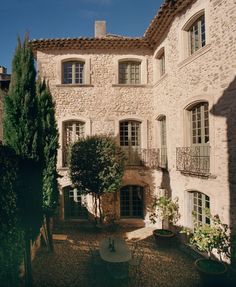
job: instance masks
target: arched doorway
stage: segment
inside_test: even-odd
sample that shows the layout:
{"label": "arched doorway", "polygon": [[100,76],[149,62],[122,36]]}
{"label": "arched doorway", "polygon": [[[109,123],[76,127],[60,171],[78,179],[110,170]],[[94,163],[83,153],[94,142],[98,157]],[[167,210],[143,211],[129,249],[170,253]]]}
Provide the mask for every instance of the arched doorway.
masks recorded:
{"label": "arched doorway", "polygon": [[143,188],[142,186],[134,185],[129,185],[122,187],[120,191],[120,214],[121,218],[143,218],[143,213],[144,215],[143,208],[144,204],[143,203],[143,197],[144,193]]}

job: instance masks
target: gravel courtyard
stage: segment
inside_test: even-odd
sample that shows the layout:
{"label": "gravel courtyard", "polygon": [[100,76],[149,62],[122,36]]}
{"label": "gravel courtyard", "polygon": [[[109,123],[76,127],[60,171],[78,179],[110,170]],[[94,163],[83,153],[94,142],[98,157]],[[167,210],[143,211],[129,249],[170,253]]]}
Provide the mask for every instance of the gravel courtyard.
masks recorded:
{"label": "gravel courtyard", "polygon": [[[49,253],[46,248],[41,248],[33,262],[33,275],[35,287],[88,287],[92,286],[103,287],[121,286],[164,287],[184,287],[198,287],[200,286],[198,273],[194,270],[194,259],[184,253],[179,249],[177,244],[168,249],[158,248],[158,247],[152,235],[144,236],[145,229],[140,229],[129,227],[124,228],[120,227],[115,230],[98,230],[91,227],[81,226],[78,224],[73,224],[72,226],[62,227],[54,231],[58,240],[54,240],[54,253]],[[144,251],[144,255],[140,271],[138,275],[130,276],[129,280],[116,280],[112,279],[107,269],[106,263],[101,261],[100,267],[92,264],[88,243],[91,242],[99,248],[99,244],[104,237],[114,237],[121,236],[126,239],[126,242],[131,246],[133,241],[137,241]]]}

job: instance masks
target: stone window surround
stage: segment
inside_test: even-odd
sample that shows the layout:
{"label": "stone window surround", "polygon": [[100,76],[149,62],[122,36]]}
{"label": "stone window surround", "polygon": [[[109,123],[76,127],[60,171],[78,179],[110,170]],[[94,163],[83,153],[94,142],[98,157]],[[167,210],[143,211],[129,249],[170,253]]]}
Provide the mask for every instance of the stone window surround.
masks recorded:
{"label": "stone window surround", "polygon": [[[115,56],[114,59],[114,82],[113,86],[118,86],[133,87],[138,86],[147,85],[147,65],[147,58],[143,56],[131,55],[130,53],[129,55],[121,56]],[[141,76],[139,84],[119,84],[119,62],[123,61],[132,61],[141,62],[140,69],[140,76]]]}
{"label": "stone window surround", "polygon": [[180,53],[180,62],[181,62],[187,58],[190,57],[196,53],[191,54],[190,48],[189,45],[189,29],[194,22],[201,16],[204,14],[205,16],[205,31],[206,43],[204,47],[198,49],[196,52],[201,51],[206,46],[210,43],[210,36],[209,31],[210,33],[209,24],[209,19],[208,14],[209,12],[208,3],[200,3],[200,4],[195,6],[195,5],[188,11],[186,11],[184,19],[180,22],[180,27],[182,27],[180,31],[180,39],[179,43],[180,43],[179,49]]}
{"label": "stone window surround", "polygon": [[165,113],[160,113],[155,119],[155,133],[154,131],[155,139],[155,146],[158,148],[162,147],[161,146],[161,140],[160,133],[161,125],[160,127],[161,121],[165,116],[166,122],[166,142],[168,146],[168,119]]}
{"label": "stone window surround", "polygon": [[[78,86],[82,86],[91,85],[91,76],[90,78],[91,72],[91,60],[89,56],[87,55],[70,54],[69,56],[61,55],[56,57],[56,82],[55,84],[59,86],[64,86],[68,87],[73,86],[73,87]],[[75,61],[84,62],[84,83],[82,84],[63,84],[63,78],[62,80],[63,74],[63,63],[68,61]]]}
{"label": "stone window surround", "polygon": [[[153,75],[154,83],[160,80],[164,77],[165,77],[167,73],[166,72],[166,63],[165,46],[160,46],[156,52],[155,51],[153,62]],[[165,71],[162,75],[161,72],[161,59],[160,58],[164,55],[165,67]]]}
{"label": "stone window surround", "polygon": [[182,106],[181,112],[180,119],[182,119],[183,126],[182,131],[182,143],[179,145],[183,147],[187,146],[186,147],[191,145],[190,122],[189,118],[190,114],[189,112],[192,107],[200,103],[207,102],[208,102],[209,118],[209,128],[210,148],[211,148],[210,153],[210,174],[215,174],[215,163],[214,150],[213,150],[215,145],[214,130],[214,118],[211,114],[211,110],[213,106],[213,99],[214,98],[209,95],[207,96],[203,96],[199,95],[201,96],[196,96],[191,98],[184,102]]}
{"label": "stone window surround", "polygon": [[125,116],[118,118],[115,122],[115,134],[117,138],[117,142],[119,145],[119,134],[120,122],[125,121],[137,121],[141,123],[141,147],[142,149],[146,149],[147,147],[147,120],[142,118],[139,118],[135,116]]}
{"label": "stone window surround", "polygon": [[63,156],[62,152],[63,146],[63,125],[65,122],[72,121],[77,121],[84,122],[85,124],[85,126],[84,135],[87,136],[91,135],[91,120],[87,118],[74,116],[65,116],[67,117],[63,117],[58,120],[59,139],[58,159],[57,163],[57,167],[60,169],[68,169],[68,167],[62,167],[63,165]]}

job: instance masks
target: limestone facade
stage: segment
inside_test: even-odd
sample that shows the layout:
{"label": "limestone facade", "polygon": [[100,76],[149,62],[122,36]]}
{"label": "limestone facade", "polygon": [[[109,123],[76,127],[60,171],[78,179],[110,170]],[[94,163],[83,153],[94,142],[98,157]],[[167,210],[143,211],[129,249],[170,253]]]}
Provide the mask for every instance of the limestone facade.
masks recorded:
{"label": "limestone facade", "polygon": [[[60,146],[63,146],[62,137],[63,123],[68,120],[77,120],[85,122],[85,135],[108,134],[115,137],[119,144],[119,123],[123,120],[138,120],[141,124],[141,148],[146,149],[160,148],[160,118],[166,116],[166,130],[168,167],[164,170],[160,168],[132,167],[127,166],[123,181],[123,186],[141,186],[144,192],[143,199],[143,221],[146,225],[150,224],[149,219],[149,214],[153,196],[165,190],[173,197],[178,197],[179,201],[181,217],[178,224],[188,226],[192,224],[191,214],[193,202],[192,195],[196,191],[209,197],[211,213],[219,215],[224,222],[232,226],[236,215],[236,182],[235,178],[236,164],[235,150],[236,146],[236,102],[235,98],[236,88],[235,78],[236,66],[236,0],[199,0],[195,1],[183,0],[174,2],[185,3],[184,8],[178,10],[158,41],[150,36],[156,21],[152,21],[142,41],[145,45],[136,48],[131,45],[119,48],[115,46],[101,49],[67,48],[47,48],[36,43],[34,47],[40,75],[48,80],[56,106],[56,114],[60,135]],[[210,169],[207,175],[177,171],[178,148],[190,147],[190,133],[189,114],[192,108],[200,103],[208,103],[209,117],[209,127]],[[85,62],[85,81],[83,85],[70,85],[62,84],[62,61],[79,59]],[[141,82],[137,85],[126,85],[118,83],[118,66],[119,60],[141,60]],[[187,30],[201,14],[205,16],[206,44],[190,56]],[[69,186],[70,182],[67,169],[62,167],[62,147],[58,152],[58,169],[64,177],[60,179],[61,193],[61,218],[64,219],[64,187]],[[116,219],[120,219],[120,194],[118,190],[117,194],[108,196],[103,200],[105,213],[114,212]],[[164,74],[160,77],[160,56],[164,50],[165,68]],[[87,208],[92,211],[92,198],[87,198]]]}

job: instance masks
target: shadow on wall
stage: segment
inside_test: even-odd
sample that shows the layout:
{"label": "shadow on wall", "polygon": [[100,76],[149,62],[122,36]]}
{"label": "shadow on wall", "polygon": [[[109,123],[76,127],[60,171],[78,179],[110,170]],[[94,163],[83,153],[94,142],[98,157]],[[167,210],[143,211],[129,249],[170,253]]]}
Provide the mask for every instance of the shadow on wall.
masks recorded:
{"label": "shadow on wall", "polygon": [[[230,208],[229,212],[230,220],[230,226],[233,236],[232,244],[234,246],[232,254],[233,256],[232,263],[236,264],[236,76],[234,79],[224,91],[223,94],[216,104],[213,107],[210,112],[215,116],[222,117],[226,118],[227,130],[226,146],[228,155],[228,178],[230,197]],[[222,146],[224,145],[224,142],[221,142]]]}

